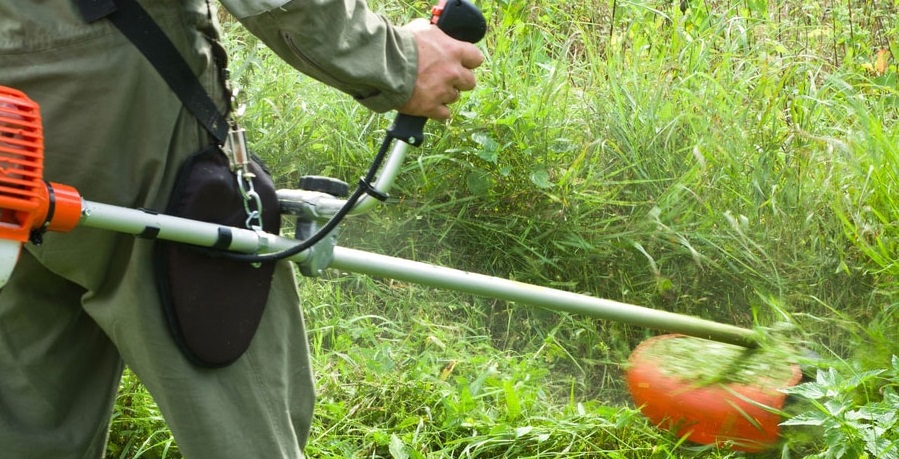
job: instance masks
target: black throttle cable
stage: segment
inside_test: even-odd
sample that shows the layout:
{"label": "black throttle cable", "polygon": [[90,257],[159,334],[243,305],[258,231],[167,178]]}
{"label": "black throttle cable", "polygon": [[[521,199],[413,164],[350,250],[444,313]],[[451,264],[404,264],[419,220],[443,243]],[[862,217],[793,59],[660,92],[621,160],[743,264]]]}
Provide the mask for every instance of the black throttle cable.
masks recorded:
{"label": "black throttle cable", "polygon": [[251,254],[232,252],[224,250],[208,249],[207,252],[211,255],[231,260],[252,263],[274,262],[294,256],[318,243],[334,230],[344,219],[363,196],[367,194],[376,199],[383,201],[387,196],[375,189],[371,183],[381,166],[392,141],[393,137],[388,135],[383,142],[366,175],[359,180],[357,188],[340,209],[312,236],[296,245],[278,252],[263,254]]}

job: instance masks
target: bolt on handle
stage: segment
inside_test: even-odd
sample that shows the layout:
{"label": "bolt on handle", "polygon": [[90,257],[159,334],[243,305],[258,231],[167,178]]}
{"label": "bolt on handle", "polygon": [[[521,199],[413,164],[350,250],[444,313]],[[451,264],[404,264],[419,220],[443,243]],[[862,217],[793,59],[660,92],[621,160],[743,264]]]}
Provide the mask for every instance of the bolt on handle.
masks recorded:
{"label": "bolt on handle", "polygon": [[[481,11],[475,6],[466,0],[441,0],[432,10],[431,23],[435,25],[448,35],[457,40],[475,43],[481,40],[486,33],[486,21]],[[389,137],[400,140],[416,147],[421,145],[424,139],[423,130],[428,118],[402,114],[398,114],[387,133]]]}

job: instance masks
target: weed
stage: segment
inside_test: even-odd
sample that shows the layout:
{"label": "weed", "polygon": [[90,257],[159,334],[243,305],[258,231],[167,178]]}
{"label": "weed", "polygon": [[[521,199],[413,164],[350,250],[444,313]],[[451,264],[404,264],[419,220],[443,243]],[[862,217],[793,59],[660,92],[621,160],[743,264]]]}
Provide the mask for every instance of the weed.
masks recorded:
{"label": "weed", "polygon": [[866,457],[888,459],[899,458],[899,415],[896,408],[899,404],[899,357],[893,356],[891,368],[858,372],[851,371],[841,372],[834,368],[818,371],[815,380],[784,390],[789,394],[797,396],[806,402],[808,409],[784,421],[782,425],[810,427],[817,431],[819,450],[810,458],[859,458]]}

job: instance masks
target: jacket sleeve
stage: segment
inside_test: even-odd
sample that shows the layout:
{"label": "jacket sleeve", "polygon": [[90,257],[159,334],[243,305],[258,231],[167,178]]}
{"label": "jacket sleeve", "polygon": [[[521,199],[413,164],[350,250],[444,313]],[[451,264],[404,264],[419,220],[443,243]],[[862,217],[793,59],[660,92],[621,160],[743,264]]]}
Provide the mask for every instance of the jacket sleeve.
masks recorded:
{"label": "jacket sleeve", "polygon": [[393,26],[383,17],[372,12],[364,0],[221,0],[222,4],[252,33],[257,36],[284,60],[302,72],[328,85],[347,93],[369,109],[379,112],[388,111],[404,104],[411,96],[417,74],[417,48],[411,32]]}

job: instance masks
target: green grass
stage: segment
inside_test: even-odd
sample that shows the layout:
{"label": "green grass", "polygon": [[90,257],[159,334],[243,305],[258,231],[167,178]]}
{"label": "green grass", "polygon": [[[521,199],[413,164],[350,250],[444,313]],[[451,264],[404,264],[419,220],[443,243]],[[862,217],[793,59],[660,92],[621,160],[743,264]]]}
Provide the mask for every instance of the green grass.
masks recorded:
{"label": "green grass", "polygon": [[[896,130],[897,68],[892,62],[878,72],[877,52],[896,43],[895,6],[885,4],[695,0],[683,14],[675,1],[531,2],[481,2],[490,26],[477,89],[465,95],[449,125],[428,124],[426,146],[412,154],[393,194],[400,202],[346,223],[342,245],[495,275],[755,328],[768,338],[803,346],[821,356],[809,371],[817,385],[798,390],[781,446],[758,457],[895,457],[899,430],[887,413],[896,402],[897,308],[899,134]],[[347,273],[331,273],[328,278],[302,282],[320,398],[308,453],[313,457],[519,457],[744,457],[742,453],[696,447],[652,427],[629,402],[621,374],[630,350],[654,331]],[[236,85],[247,108],[243,123],[282,186],[292,186],[301,174],[331,175],[351,182],[366,169],[391,117],[369,113],[344,96],[293,72],[231,22],[225,24]],[[114,421],[108,457],[177,457],[177,451],[150,399],[132,375],[126,375]],[[391,18],[404,19],[428,10],[425,2],[384,3]]]}

